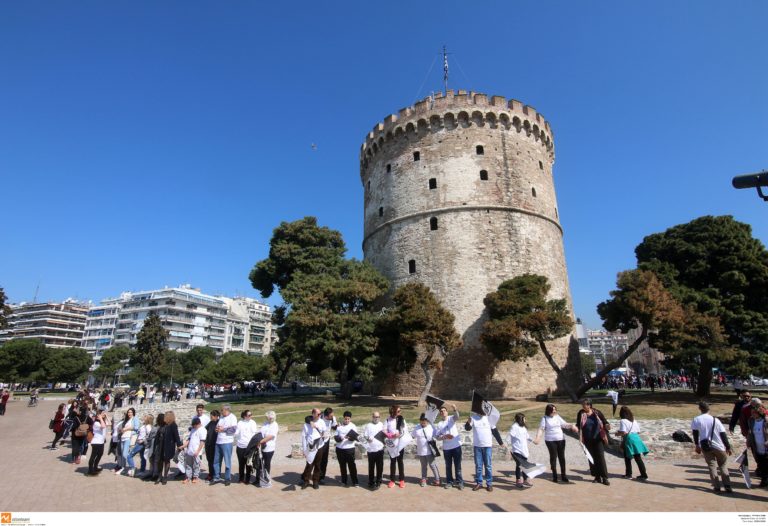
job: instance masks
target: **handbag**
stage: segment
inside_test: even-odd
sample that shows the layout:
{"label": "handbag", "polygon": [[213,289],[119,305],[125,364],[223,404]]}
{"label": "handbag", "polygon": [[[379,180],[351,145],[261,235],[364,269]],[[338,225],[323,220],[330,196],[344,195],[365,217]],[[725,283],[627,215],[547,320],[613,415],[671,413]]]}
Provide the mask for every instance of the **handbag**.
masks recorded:
{"label": "handbag", "polygon": [[90,444],[92,441],[94,437],[94,435],[93,431],[89,430],[88,431],[86,437],[86,441]]}
{"label": "handbag", "polygon": [[51,419],[49,423],[49,430],[53,430],[55,424],[55,420],[53,419]]}
{"label": "handbag", "polygon": [[[433,439],[428,439],[427,442],[434,457],[440,457],[441,455],[436,442],[433,437]],[[426,434],[426,433],[422,427],[422,432],[427,439]]]}
{"label": "handbag", "polygon": [[699,446],[703,452],[709,452],[713,450],[711,442],[713,436],[715,424],[715,419],[716,418],[712,417],[713,421],[712,423],[712,427],[709,439],[703,439],[699,441]]}

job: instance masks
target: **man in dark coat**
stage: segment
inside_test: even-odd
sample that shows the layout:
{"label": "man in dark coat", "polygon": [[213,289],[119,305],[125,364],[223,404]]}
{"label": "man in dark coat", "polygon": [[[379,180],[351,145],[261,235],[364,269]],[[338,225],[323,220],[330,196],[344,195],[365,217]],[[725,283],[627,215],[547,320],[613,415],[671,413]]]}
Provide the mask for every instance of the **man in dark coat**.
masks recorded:
{"label": "man in dark coat", "polygon": [[206,458],[208,465],[208,474],[206,480],[209,481],[213,480],[213,470],[215,455],[215,449],[218,432],[216,430],[218,419],[219,421],[220,414],[218,410],[214,410],[210,412],[210,421],[206,424],[207,436],[206,434],[205,449]]}

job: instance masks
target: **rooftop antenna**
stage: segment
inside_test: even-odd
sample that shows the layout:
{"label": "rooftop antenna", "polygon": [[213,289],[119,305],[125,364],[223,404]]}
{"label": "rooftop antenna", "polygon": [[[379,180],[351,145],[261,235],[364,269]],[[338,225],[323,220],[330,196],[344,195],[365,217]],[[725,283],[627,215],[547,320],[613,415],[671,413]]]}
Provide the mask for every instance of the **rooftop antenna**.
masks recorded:
{"label": "rooftop antenna", "polygon": [[448,87],[448,78],[449,72],[448,59],[448,55],[445,44],[443,46],[443,54],[444,76],[444,82],[445,94],[447,97]]}
{"label": "rooftop antenna", "polygon": [[37,303],[37,299],[39,291],[40,282],[38,282],[34,295],[32,303],[34,304]]}

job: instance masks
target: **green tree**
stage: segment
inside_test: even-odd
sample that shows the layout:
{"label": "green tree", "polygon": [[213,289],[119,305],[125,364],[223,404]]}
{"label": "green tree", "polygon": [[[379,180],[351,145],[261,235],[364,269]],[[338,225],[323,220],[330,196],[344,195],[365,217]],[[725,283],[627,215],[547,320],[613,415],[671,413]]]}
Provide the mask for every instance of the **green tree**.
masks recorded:
{"label": "green tree", "polygon": [[47,348],[41,341],[34,339],[15,339],[7,342],[0,347],[0,379],[7,382],[27,382],[35,380],[36,374],[41,368],[44,359],[47,353]]}
{"label": "green tree", "polygon": [[41,369],[36,375],[42,380],[46,380],[52,383],[63,382],[70,383],[85,379],[93,362],[91,357],[85,349],[72,347],[68,348],[57,348],[49,349],[41,364]]}
{"label": "green tree", "polygon": [[158,371],[158,378],[160,382],[169,384],[176,383],[181,385],[187,382],[188,376],[185,372],[182,363],[183,354],[175,350],[165,349],[163,353],[163,357],[161,361],[162,365]]}
{"label": "green tree", "polygon": [[185,353],[180,353],[179,356],[184,373],[186,381],[193,381],[198,380],[199,373],[209,365],[215,362],[216,353],[215,349],[208,347],[195,347]]}
{"label": "green tree", "polygon": [[7,297],[2,287],[0,287],[0,329],[5,329],[8,325],[7,318],[12,312],[11,308],[6,304],[7,300]]}
{"label": "green tree", "polygon": [[372,334],[375,322],[372,304],[387,290],[388,283],[370,264],[343,258],[346,250],[341,234],[326,227],[319,227],[315,218],[308,217],[291,223],[283,222],[274,232],[271,240],[269,257],[257,263],[249,276],[252,284],[265,297],[269,297],[277,288],[285,303],[274,311],[273,322],[277,327],[279,341],[271,355],[279,373],[278,386],[283,385],[293,365],[311,360],[314,367],[334,367],[346,393],[351,393],[351,381],[355,378],[366,378],[371,376],[376,363],[374,354],[376,341]]}
{"label": "green tree", "polygon": [[431,389],[435,373],[440,370],[447,355],[461,345],[461,338],[454,326],[455,319],[452,313],[444,308],[429,288],[420,282],[412,282],[399,287],[393,295],[394,307],[386,312],[379,320],[376,333],[379,338],[378,352],[387,369],[399,372],[411,370],[414,365],[418,363],[424,373],[425,379],[419,401],[421,405]]}
{"label": "green tree", "polygon": [[573,401],[578,399],[564,372],[555,361],[552,355],[547,348],[546,342],[569,335],[574,323],[569,313],[564,299],[546,300],[550,287],[546,276],[526,274],[503,282],[496,292],[489,293],[484,300],[490,319],[484,324],[481,341],[496,359],[518,361],[535,356],[540,351],[556,373],[561,384]]}
{"label": "green tree", "polygon": [[99,366],[93,372],[94,377],[100,379],[102,384],[106,383],[107,379],[111,379],[126,365],[126,360],[130,360],[133,351],[128,346],[115,346],[109,348],[104,351],[99,361]]}
{"label": "green tree", "polygon": [[208,364],[204,370],[200,372],[201,379],[204,383],[217,384],[232,384],[240,382],[264,380],[269,379],[274,370],[271,360],[265,357],[248,355],[241,352],[227,352],[220,359],[218,363],[214,364]]}
{"label": "green tree", "polygon": [[311,361],[324,367],[330,367],[337,371],[337,380],[342,387],[343,395],[347,398],[351,397],[354,379],[370,380],[373,376],[378,360],[376,354],[377,339],[374,334],[377,317],[373,305],[388,289],[388,281],[367,262],[361,262],[353,259],[340,261],[335,271],[322,274],[297,274],[283,292],[283,297],[292,304],[289,324],[294,337],[299,337],[302,345]]}
{"label": "green tree", "polygon": [[[341,234],[337,231],[317,225],[317,219],[313,217],[306,217],[293,222],[283,222],[273,231],[268,258],[258,262],[250,272],[249,277],[253,287],[265,298],[270,297],[276,289],[280,293],[292,283],[295,274],[316,275],[335,272],[347,251]],[[273,325],[277,327],[278,341],[270,355],[276,366],[279,377],[277,386],[282,387],[292,366],[306,361],[307,357],[300,332],[292,327],[288,314],[292,309],[289,301],[285,304],[276,308],[273,317]]]}
{"label": "green tree", "polygon": [[617,280],[617,289],[610,293],[611,299],[598,305],[597,312],[604,321],[604,327],[609,331],[620,331],[626,334],[629,330],[640,328],[640,334],[628,347],[626,351],[607,364],[589,381],[577,388],[577,395],[581,396],[594,387],[611,371],[619,367],[635,352],[642,342],[648,340],[651,346],[658,348],[657,334],[662,330],[669,334],[677,333],[683,329],[685,316],[683,308],[658,279],[653,272],[641,270],[632,270],[619,273]]}
{"label": "green tree", "polygon": [[[696,393],[701,396],[708,395],[713,366],[720,366],[733,372],[748,372],[759,375],[768,374],[768,252],[762,243],[753,237],[750,226],[736,221],[730,216],[705,216],[646,237],[635,250],[639,268],[654,272],[670,292],[689,311],[700,315],[676,342],[665,337],[665,342],[673,356],[680,354],[694,357],[700,367]],[[720,345],[716,325],[718,324],[728,342]]]}
{"label": "green tree", "polygon": [[582,354],[580,357],[582,374],[588,377],[593,373],[595,373],[597,369],[595,358],[592,354]]}
{"label": "green tree", "polygon": [[142,376],[145,380],[154,381],[158,379],[163,368],[165,355],[167,348],[168,331],[162,327],[162,323],[159,317],[156,313],[152,312],[145,318],[142,329],[138,332],[136,349],[132,357],[131,365],[139,368],[141,372]]}

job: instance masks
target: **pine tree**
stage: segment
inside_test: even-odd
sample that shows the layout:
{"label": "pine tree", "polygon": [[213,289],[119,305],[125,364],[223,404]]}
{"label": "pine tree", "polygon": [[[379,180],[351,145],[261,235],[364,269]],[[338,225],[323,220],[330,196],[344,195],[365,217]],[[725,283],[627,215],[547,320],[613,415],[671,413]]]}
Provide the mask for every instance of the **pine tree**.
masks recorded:
{"label": "pine tree", "polygon": [[168,331],[162,327],[161,319],[153,311],[144,319],[144,324],[137,336],[137,348],[132,358],[131,365],[139,367],[144,377],[148,380],[156,380],[159,376],[164,364],[164,354],[167,349],[167,345]]}

